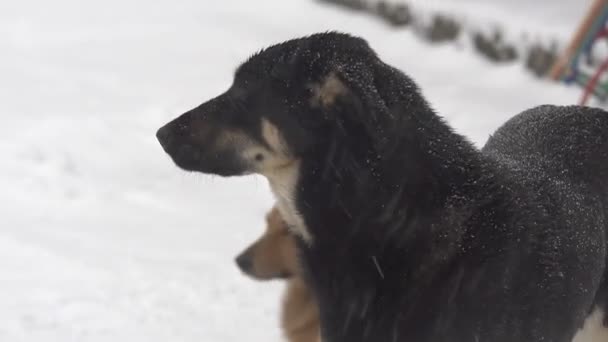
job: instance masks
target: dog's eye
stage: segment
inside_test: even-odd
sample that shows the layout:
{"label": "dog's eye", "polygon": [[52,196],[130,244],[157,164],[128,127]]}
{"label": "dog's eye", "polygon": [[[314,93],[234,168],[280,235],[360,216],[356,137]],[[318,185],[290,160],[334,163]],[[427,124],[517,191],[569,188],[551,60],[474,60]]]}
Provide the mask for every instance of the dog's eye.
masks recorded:
{"label": "dog's eye", "polygon": [[258,162],[262,162],[264,159],[264,155],[261,153],[257,153],[254,157],[254,159]]}
{"label": "dog's eye", "polygon": [[312,96],[314,94],[315,90],[313,86],[311,85],[307,85],[309,86],[306,86],[304,90],[306,95],[308,96]]}

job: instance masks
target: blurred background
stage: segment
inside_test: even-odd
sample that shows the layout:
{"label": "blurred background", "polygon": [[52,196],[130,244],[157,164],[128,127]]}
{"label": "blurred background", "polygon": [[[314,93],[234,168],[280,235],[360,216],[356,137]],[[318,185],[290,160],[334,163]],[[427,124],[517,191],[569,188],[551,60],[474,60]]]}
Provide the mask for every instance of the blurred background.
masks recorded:
{"label": "blurred background", "polygon": [[[364,37],[386,62],[400,68],[416,80],[431,104],[454,128],[480,146],[503,121],[529,107],[542,104],[576,104],[584,89],[547,78],[551,65],[566,48],[593,0],[426,0],[406,1],[232,0],[116,0],[94,1],[68,0],[0,1],[0,282],[0,341],[281,341],[277,318],[282,283],[257,283],[241,275],[232,259],[264,230],[264,215],[273,203],[265,180],[254,177],[229,179],[184,173],[175,167],[156,142],[154,131],[167,121],[229,87],[235,66],[264,46],[319,31],[340,30]],[[585,62],[590,69],[596,68],[605,50],[600,46]],[[591,97],[589,104],[603,106],[598,97]]]}

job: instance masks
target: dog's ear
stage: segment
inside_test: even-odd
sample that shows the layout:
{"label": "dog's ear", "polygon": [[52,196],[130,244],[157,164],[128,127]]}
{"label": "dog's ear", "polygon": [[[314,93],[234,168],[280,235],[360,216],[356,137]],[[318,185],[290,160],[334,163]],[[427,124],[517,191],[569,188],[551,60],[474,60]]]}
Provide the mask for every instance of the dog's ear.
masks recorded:
{"label": "dog's ear", "polygon": [[390,119],[391,113],[377,87],[376,70],[372,62],[365,61],[340,65],[333,68],[319,84],[313,87],[313,106],[321,107],[328,119],[351,127],[349,131],[353,132],[352,128],[356,126],[358,131],[366,135],[373,143],[376,148],[380,148],[385,141],[387,135],[385,131],[390,125]]}

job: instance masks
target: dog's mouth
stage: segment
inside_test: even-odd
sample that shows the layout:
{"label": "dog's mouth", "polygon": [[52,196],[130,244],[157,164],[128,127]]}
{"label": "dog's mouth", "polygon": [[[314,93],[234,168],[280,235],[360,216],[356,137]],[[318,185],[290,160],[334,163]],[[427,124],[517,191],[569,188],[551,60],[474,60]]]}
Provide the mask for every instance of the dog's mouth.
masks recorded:
{"label": "dog's mouth", "polygon": [[163,149],[172,159],[175,164],[183,170],[208,174],[213,174],[226,177],[231,176],[239,176],[251,173],[247,163],[238,156],[237,152],[229,149],[219,150],[207,150],[203,148],[182,140],[166,132],[166,126],[158,130],[157,134],[157,138]]}
{"label": "dog's mouth", "polygon": [[244,274],[253,279],[261,281],[282,280],[286,280],[291,278],[293,276],[290,272],[284,271],[275,274],[267,275],[263,275],[248,271],[242,270],[241,270]]}
{"label": "dog's mouth", "polygon": [[234,155],[236,153],[226,152],[204,153],[194,147],[187,145],[181,146],[176,154],[169,154],[177,166],[187,171],[198,172],[209,174],[213,174],[225,177],[234,176],[242,176],[250,173],[245,163],[241,161]]}

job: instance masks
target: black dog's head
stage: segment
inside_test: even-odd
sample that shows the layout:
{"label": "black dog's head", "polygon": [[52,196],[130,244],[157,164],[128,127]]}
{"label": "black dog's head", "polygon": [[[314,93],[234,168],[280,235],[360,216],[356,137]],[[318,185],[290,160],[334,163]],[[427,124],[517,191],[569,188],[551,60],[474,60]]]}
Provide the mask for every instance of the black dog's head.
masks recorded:
{"label": "black dog's head", "polygon": [[[377,85],[381,83],[385,88],[391,86],[391,78],[400,73],[382,63],[364,40],[349,35],[332,32],[291,40],[268,48],[254,55],[237,69],[232,86],[224,93],[187,112],[158,130],[157,136],[162,146],[178,166],[186,170],[228,176],[256,173],[265,174],[300,159],[311,150],[318,151],[329,147],[328,142],[341,132],[358,135],[356,144],[366,144],[366,133],[382,136],[390,125],[382,122],[391,105],[380,96],[386,89],[379,89]],[[403,93],[398,89],[393,89],[396,94]],[[416,90],[412,83],[410,90]]]}

